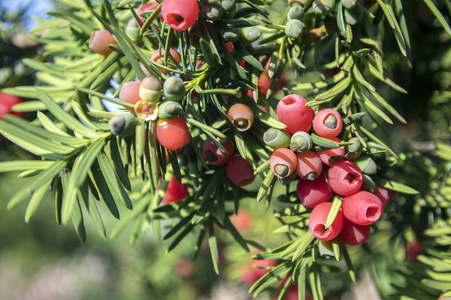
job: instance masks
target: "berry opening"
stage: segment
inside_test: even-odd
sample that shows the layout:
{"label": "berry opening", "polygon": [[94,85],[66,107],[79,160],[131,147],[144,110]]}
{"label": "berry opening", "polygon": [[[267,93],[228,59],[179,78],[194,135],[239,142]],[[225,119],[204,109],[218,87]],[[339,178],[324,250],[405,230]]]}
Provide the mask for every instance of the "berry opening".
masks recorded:
{"label": "berry opening", "polygon": [[218,160],[218,158],[213,152],[208,150],[209,151],[205,151],[207,152],[203,154],[207,157],[209,158],[207,159],[211,162],[214,162]]}
{"label": "berry opening", "polygon": [[282,98],[281,101],[284,101],[282,102],[286,105],[291,105],[296,103],[296,100],[294,98],[290,97],[284,97],[286,98]]}
{"label": "berry opening", "polygon": [[169,23],[173,26],[177,28],[182,27],[184,24],[184,20],[183,16],[180,15],[176,13],[170,13],[172,14],[168,14],[166,18],[167,18],[167,23]]}
{"label": "berry opening", "polygon": [[249,121],[246,119],[242,118],[239,118],[234,121],[234,125],[238,128],[243,129],[247,128],[249,124]]}
{"label": "berry opening", "polygon": [[275,166],[274,170],[276,174],[282,177],[286,177],[289,173],[289,168],[285,165],[284,165],[279,164]]}
{"label": "berry opening", "polygon": [[354,175],[355,174],[349,173],[344,177],[344,180],[347,180],[350,184],[354,183],[352,182],[358,177]]}
{"label": "berry opening", "polygon": [[370,221],[377,221],[379,219],[380,215],[379,207],[377,206],[370,206],[366,211],[366,218]]}
{"label": "berry opening", "polygon": [[253,182],[254,178],[254,177],[246,179],[245,179],[239,182],[239,186],[245,186]]}
{"label": "berry opening", "polygon": [[329,164],[334,164],[341,160],[342,157],[340,156],[331,156],[329,159]]}
{"label": "berry opening", "polygon": [[324,120],[323,124],[328,128],[330,129],[334,129],[337,128],[337,120],[333,114],[329,114]]}
{"label": "berry opening", "polygon": [[316,179],[317,178],[319,174],[315,172],[310,172],[304,176],[303,179],[312,180]]}
{"label": "berry opening", "polygon": [[323,224],[317,224],[314,229],[314,231],[313,233],[318,237],[324,238],[328,236],[330,232],[330,230],[329,229],[325,229],[325,225]]}

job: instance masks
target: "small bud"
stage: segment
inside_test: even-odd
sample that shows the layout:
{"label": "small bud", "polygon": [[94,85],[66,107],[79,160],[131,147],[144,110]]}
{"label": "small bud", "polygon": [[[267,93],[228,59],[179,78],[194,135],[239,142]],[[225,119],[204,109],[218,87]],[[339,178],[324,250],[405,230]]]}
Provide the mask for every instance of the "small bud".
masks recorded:
{"label": "small bud", "polygon": [[347,9],[351,9],[357,6],[357,4],[361,1],[357,0],[341,0],[343,7]]}
{"label": "small bud", "polygon": [[174,119],[178,117],[182,111],[182,107],[179,102],[171,101],[166,101],[162,103],[161,103],[158,108],[158,117],[164,119]]}
{"label": "small bud", "polygon": [[351,152],[358,152],[362,150],[363,148],[363,146],[360,141],[357,137],[353,137],[349,139],[349,142],[352,142],[352,144],[348,145],[347,146],[348,151]]}
{"label": "small bud", "polygon": [[161,94],[162,84],[158,78],[154,76],[148,76],[150,77],[145,77],[142,81],[139,90],[139,95],[142,101],[155,103],[159,101],[161,97]]}
{"label": "small bud", "polygon": [[361,5],[357,5],[355,8],[351,9],[345,9],[344,12],[344,16],[346,23],[352,26],[357,24],[360,23],[363,18],[364,11],[362,6]]}
{"label": "small bud", "polygon": [[247,33],[246,36],[247,40],[252,43],[253,42],[257,40],[261,37],[262,33],[261,29],[256,27],[252,27]]}
{"label": "small bud", "polygon": [[300,20],[296,19],[292,19],[288,21],[285,27],[285,33],[288,37],[293,38],[298,38],[301,36],[302,36],[304,29],[304,25]]}
{"label": "small bud", "polygon": [[121,113],[123,114],[116,115],[111,118],[108,123],[110,130],[113,135],[123,137],[127,137],[133,134],[134,131],[137,123],[136,124],[135,116],[131,113]]}
{"label": "small bud", "polygon": [[311,137],[307,132],[301,131],[299,131],[294,134],[293,135],[291,139],[290,149],[293,151],[298,151],[302,153],[309,151],[312,147],[313,146],[313,142]]}
{"label": "small bud", "polygon": [[293,19],[297,19],[299,20],[303,18],[304,16],[304,8],[300,5],[295,5],[291,6],[288,12],[288,18],[289,20]]}
{"label": "small bud", "polygon": [[275,149],[284,148],[285,148],[290,144],[291,136],[289,133],[284,130],[274,129],[276,128],[270,128],[264,133],[263,138],[265,144]]}
{"label": "small bud", "polygon": [[232,28],[230,29],[224,30],[222,35],[224,39],[228,42],[232,42],[232,43],[237,41],[239,37],[240,29],[238,28]]}
{"label": "small bud", "polygon": [[364,173],[370,175],[376,174],[377,172],[377,166],[373,159],[370,157],[366,155],[364,155],[360,157],[354,160],[354,161],[357,165],[362,171]]}
{"label": "small bud", "polygon": [[223,15],[223,8],[220,3],[216,2],[214,3],[206,3],[202,5],[202,15],[208,20],[214,21],[218,21],[222,19]]}
{"label": "small bud", "polygon": [[183,82],[180,78],[175,76],[171,76],[164,82],[163,91],[165,96],[167,100],[177,101],[181,101],[185,96],[186,91],[185,86]]}
{"label": "small bud", "polygon": [[330,13],[333,9],[335,5],[335,0],[314,0],[313,3],[313,8],[316,14],[321,15],[326,15]]}
{"label": "small bud", "polygon": [[236,10],[236,4],[235,0],[224,0],[220,2],[223,9],[223,18],[226,19],[231,19],[235,16]]}

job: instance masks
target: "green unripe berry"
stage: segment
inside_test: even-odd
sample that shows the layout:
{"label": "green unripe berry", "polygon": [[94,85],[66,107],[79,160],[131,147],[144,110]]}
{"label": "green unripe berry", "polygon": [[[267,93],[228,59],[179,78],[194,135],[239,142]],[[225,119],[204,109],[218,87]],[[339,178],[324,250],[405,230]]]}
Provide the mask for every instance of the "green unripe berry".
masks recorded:
{"label": "green unripe berry", "polygon": [[288,18],[289,20],[293,19],[297,19],[299,20],[303,18],[304,16],[304,8],[300,5],[295,5],[291,6],[288,12]]}
{"label": "green unripe berry", "polygon": [[261,37],[262,33],[261,29],[256,27],[253,27],[247,32],[246,37],[248,41],[252,43],[253,42],[257,40]]}
{"label": "green unripe berry", "polygon": [[285,33],[288,37],[293,38],[298,38],[301,36],[302,36],[304,29],[304,25],[301,21],[296,19],[293,19],[288,21],[285,27]]}
{"label": "green unripe berry", "polygon": [[235,16],[236,10],[236,4],[235,0],[224,0],[220,2],[223,9],[223,18],[226,19],[231,19]]}
{"label": "green unripe berry", "polygon": [[313,0],[288,0],[288,4],[291,6],[293,6],[297,4],[299,4],[303,6],[304,8],[305,9],[309,7]]}
{"label": "green unripe berry", "polygon": [[186,92],[185,86],[183,82],[180,78],[175,76],[171,76],[164,82],[163,89],[164,94],[167,100],[177,101],[181,101],[184,97]]}
{"label": "green unripe berry", "polygon": [[291,139],[290,149],[293,151],[298,151],[302,153],[304,153],[310,150],[313,146],[313,142],[311,137],[307,132],[301,131],[297,131],[299,132],[294,133]]}
{"label": "green unripe berry", "polygon": [[109,121],[108,124],[110,128],[111,133],[116,136],[125,137],[131,136],[133,133],[137,124],[135,117],[132,113],[124,113],[113,116]]}
{"label": "green unripe berry", "polygon": [[277,129],[273,128],[270,128],[264,133],[263,138],[265,144],[275,149],[283,148],[287,147],[290,143],[291,139],[291,135],[287,132],[284,130]]}
{"label": "green unripe berry", "polygon": [[160,104],[158,110],[158,117],[162,119],[174,119],[180,116],[180,115],[182,111],[182,107],[180,103],[173,101],[165,101]]}
{"label": "green unripe berry", "polygon": [[139,90],[139,97],[140,97],[142,101],[155,103],[161,100],[161,94],[162,84],[161,82],[157,77],[153,76],[148,76],[150,77],[145,77],[141,82],[141,84]]}
{"label": "green unripe berry", "polygon": [[352,9],[345,9],[344,12],[344,17],[347,24],[351,25],[355,25],[361,22],[363,18],[364,12],[363,7],[360,5],[359,5]]}
{"label": "green unripe berry", "polygon": [[313,6],[314,12],[318,15],[326,15],[332,12],[333,9],[335,5],[335,0],[314,0],[313,2]]}
{"label": "green unripe berry", "polygon": [[202,14],[207,20],[216,21],[221,20],[223,16],[223,8],[220,3],[216,2],[214,3],[207,3],[202,5]]}
{"label": "green unripe berry", "polygon": [[366,155],[364,155],[360,157],[354,160],[354,161],[364,174],[373,175],[377,173],[377,166],[373,159],[370,157]]}
{"label": "green unripe berry", "polygon": [[357,137],[353,137],[348,141],[353,143],[347,146],[348,153],[347,153],[345,158],[349,160],[353,160],[360,156],[362,152],[363,148],[363,146],[360,141]]}
{"label": "green unripe berry", "polygon": [[357,4],[361,1],[357,0],[341,0],[343,7],[347,9],[351,9],[357,6]]}
{"label": "green unripe berry", "polygon": [[139,37],[140,27],[139,29],[134,18],[133,18],[129,20],[125,29],[125,33],[131,38],[129,39],[135,40]]}
{"label": "green unripe berry", "polygon": [[238,28],[233,28],[225,30],[224,30],[222,35],[224,39],[228,42],[232,42],[233,43],[237,41],[239,37],[240,31],[240,29]]}

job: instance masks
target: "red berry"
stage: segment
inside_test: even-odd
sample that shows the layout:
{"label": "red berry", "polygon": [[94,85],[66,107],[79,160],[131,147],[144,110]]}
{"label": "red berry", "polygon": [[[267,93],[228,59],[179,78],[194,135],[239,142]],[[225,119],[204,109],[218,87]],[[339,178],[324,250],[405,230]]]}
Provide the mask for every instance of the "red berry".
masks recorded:
{"label": "red berry", "polygon": [[279,148],[273,152],[270,158],[270,163],[271,169],[277,177],[282,178],[286,178],[292,174],[296,170],[297,162],[297,158],[295,153],[289,149],[285,148]]}
{"label": "red berry", "polygon": [[310,151],[298,154],[297,157],[298,164],[297,162],[296,172],[301,178],[306,179],[312,180],[318,177],[322,173],[322,169],[323,165],[319,156],[316,152]]}
{"label": "red berry", "polygon": [[164,147],[172,151],[174,151],[185,145],[189,143],[190,139],[190,133],[188,127],[185,122],[182,118],[179,117],[171,120],[165,119],[158,119],[156,127],[156,137],[159,143]]}
{"label": "red berry", "polygon": [[359,190],[363,183],[363,176],[362,172],[354,162],[347,160],[343,160],[331,166],[328,172],[328,181],[331,188],[334,192],[340,195],[349,195],[353,194]]}
{"label": "red berry", "polygon": [[[150,59],[154,62],[156,62],[162,65],[164,65],[165,48],[161,48],[154,51]],[[166,65],[170,68],[175,68],[171,65],[176,64],[180,63],[180,57],[178,53],[174,49],[170,48],[169,51],[170,54],[174,60],[172,60],[169,56],[167,60],[168,65]],[[170,71],[159,68],[158,68],[163,74],[166,74]],[[145,70],[146,76],[151,76],[151,75],[147,69],[146,72]],[[144,70],[143,67],[144,66],[140,67]]]}
{"label": "red berry", "polygon": [[99,54],[107,56],[108,55],[113,51],[112,49],[107,46],[110,44],[117,44],[117,43],[112,34],[107,30],[95,30],[91,35],[89,42],[89,48],[93,51]]}
{"label": "red berry", "polygon": [[411,261],[418,261],[418,260],[417,256],[421,254],[422,252],[422,243],[420,240],[416,239],[412,241],[406,244],[405,244],[404,248],[405,250],[406,260]]}
{"label": "red berry", "polygon": [[335,137],[341,132],[343,124],[341,116],[339,112],[333,109],[323,109],[316,114],[313,120],[313,128],[316,133],[320,136],[326,138],[330,138]]}
{"label": "red berry", "polygon": [[389,190],[378,184],[376,184],[376,189],[374,190],[374,194],[381,200],[384,208],[386,207],[390,199],[390,194]]}
{"label": "red berry", "polygon": [[[156,2],[150,2],[145,4],[141,6],[136,10],[136,14],[137,14],[141,22],[143,23],[146,21],[140,15],[144,12],[151,11],[155,10],[158,7],[159,3],[155,1]],[[140,24],[137,25],[140,26]],[[162,18],[161,20],[163,20]]]}
{"label": "red berry", "polygon": [[[345,150],[341,147],[337,147],[339,148],[334,148],[323,151],[319,151],[318,154],[320,157],[322,162],[327,165],[330,166],[336,163],[342,159],[345,153]],[[337,138],[330,138],[333,141],[340,144],[341,140]]]}
{"label": "red berry", "polygon": [[271,267],[277,266],[276,265],[276,261],[274,260],[256,260],[242,266],[240,269],[240,277],[243,283],[247,284],[245,285],[251,286],[259,279],[267,273],[269,272],[269,270],[264,268]]}
{"label": "red berry", "polygon": [[177,181],[175,176],[173,175],[168,185],[163,198],[162,201],[165,204],[170,204],[170,203],[182,201],[184,199],[188,196],[188,188],[186,184],[179,184]]}
{"label": "red berry", "polygon": [[348,220],[356,224],[361,225],[369,225],[375,222],[380,218],[382,211],[382,202],[378,197],[371,193],[364,191],[359,191],[351,195],[344,197],[342,205],[343,214]]}
{"label": "red berry", "polygon": [[304,106],[307,102],[302,96],[294,94],[286,96],[280,100],[277,106],[277,114],[279,121],[288,126],[284,129],[292,134],[298,131],[303,131],[307,132],[311,127],[313,116],[312,108]]}
{"label": "red berry", "polygon": [[21,98],[17,96],[8,94],[1,92],[0,93],[0,118],[3,118],[4,113],[5,114],[11,114],[22,118],[26,116],[24,112],[17,112],[10,110],[13,106],[22,102]]}
{"label": "red berry", "polygon": [[227,115],[237,129],[239,131],[244,132],[242,131],[246,131],[252,126],[254,119],[254,115],[252,111],[247,105],[239,103],[232,105],[229,109]]}
{"label": "red berry", "polygon": [[165,0],[162,5],[161,11],[163,18],[170,27],[177,31],[184,31],[188,29],[196,22],[199,12],[199,6],[197,0]]}
{"label": "red berry", "polygon": [[315,237],[321,240],[325,241],[330,240],[336,237],[340,232],[343,226],[343,214],[341,210],[338,213],[334,221],[326,230],[325,226],[326,220],[332,205],[332,202],[326,202],[317,205],[312,211],[309,218],[309,228]]}
{"label": "red berry", "polygon": [[251,229],[253,221],[253,218],[249,211],[241,209],[240,209],[236,215],[231,215],[230,220],[234,226],[240,233],[244,233],[249,231]]}
{"label": "red berry", "polygon": [[[119,94],[119,100],[125,102],[136,105],[135,104],[139,101],[141,101],[139,94],[141,83],[140,81],[132,81],[128,82],[125,82],[122,86],[121,90]],[[129,110],[133,111],[133,109],[126,108]]]}
{"label": "red berry", "polygon": [[225,153],[220,150],[212,141],[212,140],[208,138],[205,142],[203,148],[203,153],[204,157],[209,164],[217,166],[226,164],[233,156],[234,154],[234,146],[233,141],[229,140],[223,143],[221,143],[227,151],[229,153]]}
{"label": "red berry", "polygon": [[255,179],[254,171],[251,165],[243,158],[239,155],[235,155],[237,156],[232,157],[230,161],[226,164],[226,173],[228,178],[236,185],[240,186],[244,186],[250,184]]}
{"label": "red berry", "polygon": [[302,204],[307,207],[312,208],[316,206],[321,203],[328,201],[332,197],[333,193],[329,188],[323,176],[320,176],[313,180],[309,180],[299,179],[297,186],[297,194]]}
{"label": "red berry", "polygon": [[343,227],[339,235],[339,236],[344,243],[352,246],[359,245],[367,241],[370,235],[370,229],[371,229],[369,225],[358,225],[350,221],[344,217],[343,220]]}

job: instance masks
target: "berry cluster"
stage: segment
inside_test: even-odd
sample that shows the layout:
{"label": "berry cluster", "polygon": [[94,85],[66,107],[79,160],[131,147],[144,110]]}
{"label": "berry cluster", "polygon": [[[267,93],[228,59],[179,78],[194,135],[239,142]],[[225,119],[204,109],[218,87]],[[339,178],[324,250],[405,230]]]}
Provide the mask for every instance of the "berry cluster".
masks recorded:
{"label": "berry cluster", "polygon": [[[309,208],[313,208],[309,220],[309,228],[315,237],[325,241],[333,239],[339,236],[343,242],[349,245],[358,245],[369,239],[370,229],[369,225],[377,221],[390,198],[390,192],[379,184],[371,193],[369,187],[364,184],[364,175],[376,174],[377,168],[375,163],[368,155],[362,155],[362,146],[357,138],[352,138],[347,142],[343,143],[339,136],[343,129],[343,121],[340,113],[333,109],[327,108],[319,110],[315,115],[311,108],[306,106],[307,102],[301,95],[292,94],[286,96],[279,101],[277,108],[277,115],[280,121],[286,125],[285,131],[271,128],[264,133],[264,142],[275,150],[270,157],[270,166],[273,173],[284,185],[300,176],[297,186],[297,194],[302,204]],[[332,224],[326,228],[326,220],[333,204],[329,200],[335,196],[342,200],[342,204]],[[319,146],[315,147],[312,139],[311,130],[320,139],[327,139],[336,143],[338,147],[325,149]],[[342,144],[346,145],[347,153],[344,148]]]}

